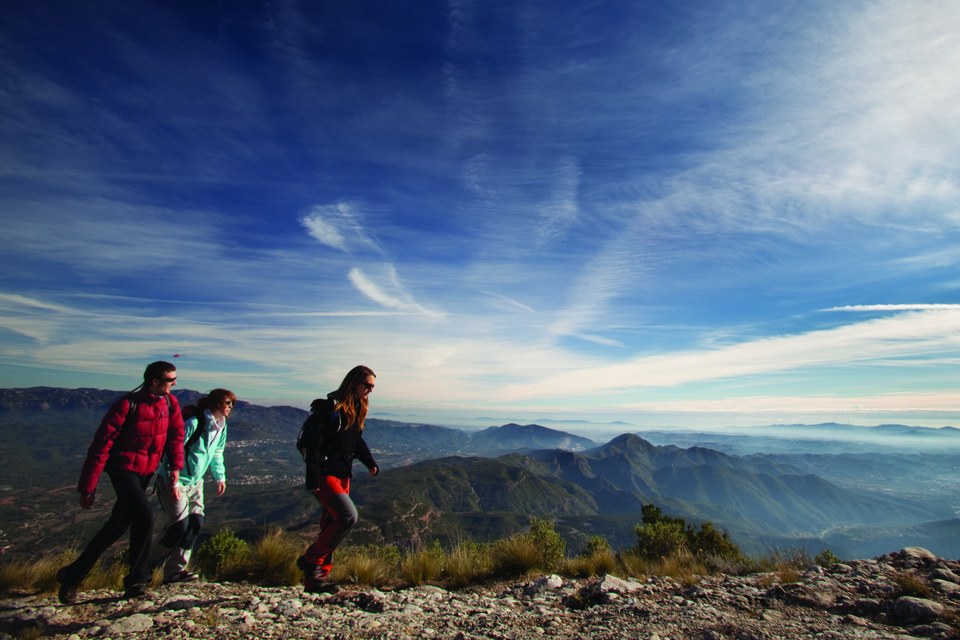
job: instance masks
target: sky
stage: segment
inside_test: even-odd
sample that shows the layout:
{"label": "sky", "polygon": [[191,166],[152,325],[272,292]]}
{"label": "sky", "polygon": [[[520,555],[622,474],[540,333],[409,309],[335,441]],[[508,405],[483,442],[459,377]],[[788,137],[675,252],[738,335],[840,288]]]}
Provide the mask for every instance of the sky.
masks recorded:
{"label": "sky", "polygon": [[606,2],[555,0],[294,0],[146,1],[7,0],[0,10],[0,387],[62,386],[130,390],[151,360],[175,362],[182,389],[232,388],[243,401],[302,406],[336,388],[349,368],[362,362],[378,373],[370,415],[447,423],[552,419],[700,428],[781,423],[960,425],[960,4],[952,0]]}

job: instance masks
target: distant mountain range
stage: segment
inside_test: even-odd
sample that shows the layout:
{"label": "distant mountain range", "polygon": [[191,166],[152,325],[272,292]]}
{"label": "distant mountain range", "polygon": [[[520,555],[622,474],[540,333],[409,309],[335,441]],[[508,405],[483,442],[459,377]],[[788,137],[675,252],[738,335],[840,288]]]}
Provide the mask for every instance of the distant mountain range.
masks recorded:
{"label": "distant mountain range", "polygon": [[[887,552],[898,535],[909,536],[898,543],[902,546],[916,542],[948,557],[960,530],[960,521],[954,520],[955,456],[948,454],[783,454],[782,435],[798,428],[794,425],[771,427],[771,454],[736,455],[697,445],[653,444],[644,434],[623,434],[605,443],[538,425],[509,424],[471,432],[440,426],[369,418],[366,437],[384,472],[373,480],[358,472],[353,492],[361,511],[361,523],[350,537],[353,541],[416,543],[430,540],[493,539],[521,529],[531,514],[551,517],[573,546],[598,533],[621,547],[630,545],[642,505],[652,503],[691,522],[707,520],[728,530],[740,545],[752,553],[793,545],[809,547],[814,553],[826,544],[844,558]],[[65,540],[92,519],[76,510],[73,490],[86,448],[103,412],[122,391],[44,388],[0,389],[0,443],[8,463],[0,467],[0,544],[18,550]],[[227,458],[229,490],[224,497],[208,501],[208,520],[241,531],[259,532],[265,524],[276,524],[294,531],[311,531],[317,508],[300,487],[303,465],[292,443],[308,412],[292,407],[264,407],[240,402],[231,421]],[[885,435],[918,437],[913,428],[893,424],[883,429]],[[811,432],[848,433],[851,425],[814,425]],[[176,393],[182,404],[194,403],[200,394],[185,389]],[[103,481],[98,509],[109,509],[109,483]],[[749,435],[751,449],[761,445],[763,435]],[[688,444],[689,432],[680,432],[677,441]],[[960,437],[953,428],[937,437]]]}

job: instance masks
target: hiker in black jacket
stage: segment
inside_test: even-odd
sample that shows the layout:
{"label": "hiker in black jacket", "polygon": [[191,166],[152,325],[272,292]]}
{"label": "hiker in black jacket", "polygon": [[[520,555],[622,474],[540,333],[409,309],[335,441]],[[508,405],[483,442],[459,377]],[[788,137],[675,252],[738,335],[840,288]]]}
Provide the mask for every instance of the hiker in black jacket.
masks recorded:
{"label": "hiker in black jacket", "polygon": [[329,581],[333,552],[358,520],[358,512],[349,495],[353,459],[358,458],[367,467],[371,476],[378,475],[379,469],[362,435],[368,407],[368,398],[375,385],[375,373],[367,367],[359,365],[348,373],[337,390],[328,394],[327,399],[315,399],[311,405],[311,414],[303,426],[297,443],[306,463],[306,485],[324,508],[318,536],[297,561],[297,565],[304,573],[304,590],[316,593],[337,591],[337,586]]}

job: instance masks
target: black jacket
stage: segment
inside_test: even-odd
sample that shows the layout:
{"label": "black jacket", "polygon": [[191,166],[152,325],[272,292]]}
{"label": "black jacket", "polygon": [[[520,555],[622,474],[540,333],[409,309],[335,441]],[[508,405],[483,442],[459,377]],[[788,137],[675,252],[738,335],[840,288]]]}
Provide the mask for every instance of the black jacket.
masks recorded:
{"label": "black jacket", "polygon": [[315,400],[312,405],[315,409],[304,425],[304,437],[306,469],[306,485],[308,489],[314,489],[324,484],[323,480],[325,476],[335,476],[341,478],[352,478],[352,467],[353,459],[357,458],[369,469],[377,466],[359,428],[355,425],[348,427],[343,423],[345,418],[339,412],[334,410],[335,402],[331,397],[324,400]]}

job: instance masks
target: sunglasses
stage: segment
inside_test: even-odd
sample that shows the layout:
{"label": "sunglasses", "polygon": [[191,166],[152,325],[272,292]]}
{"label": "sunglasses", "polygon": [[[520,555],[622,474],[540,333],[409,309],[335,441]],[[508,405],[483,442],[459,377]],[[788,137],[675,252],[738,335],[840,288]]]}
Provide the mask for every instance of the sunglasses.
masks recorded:
{"label": "sunglasses", "polygon": [[359,384],[363,386],[368,390],[373,390],[375,385],[371,383],[365,382],[360,382]]}
{"label": "sunglasses", "polygon": [[171,383],[176,382],[177,378],[175,377],[171,377],[173,378],[161,378],[160,381],[164,383]]}
{"label": "sunglasses", "polygon": [[228,400],[225,401],[225,406],[228,407],[234,407],[235,405],[234,401]]}

